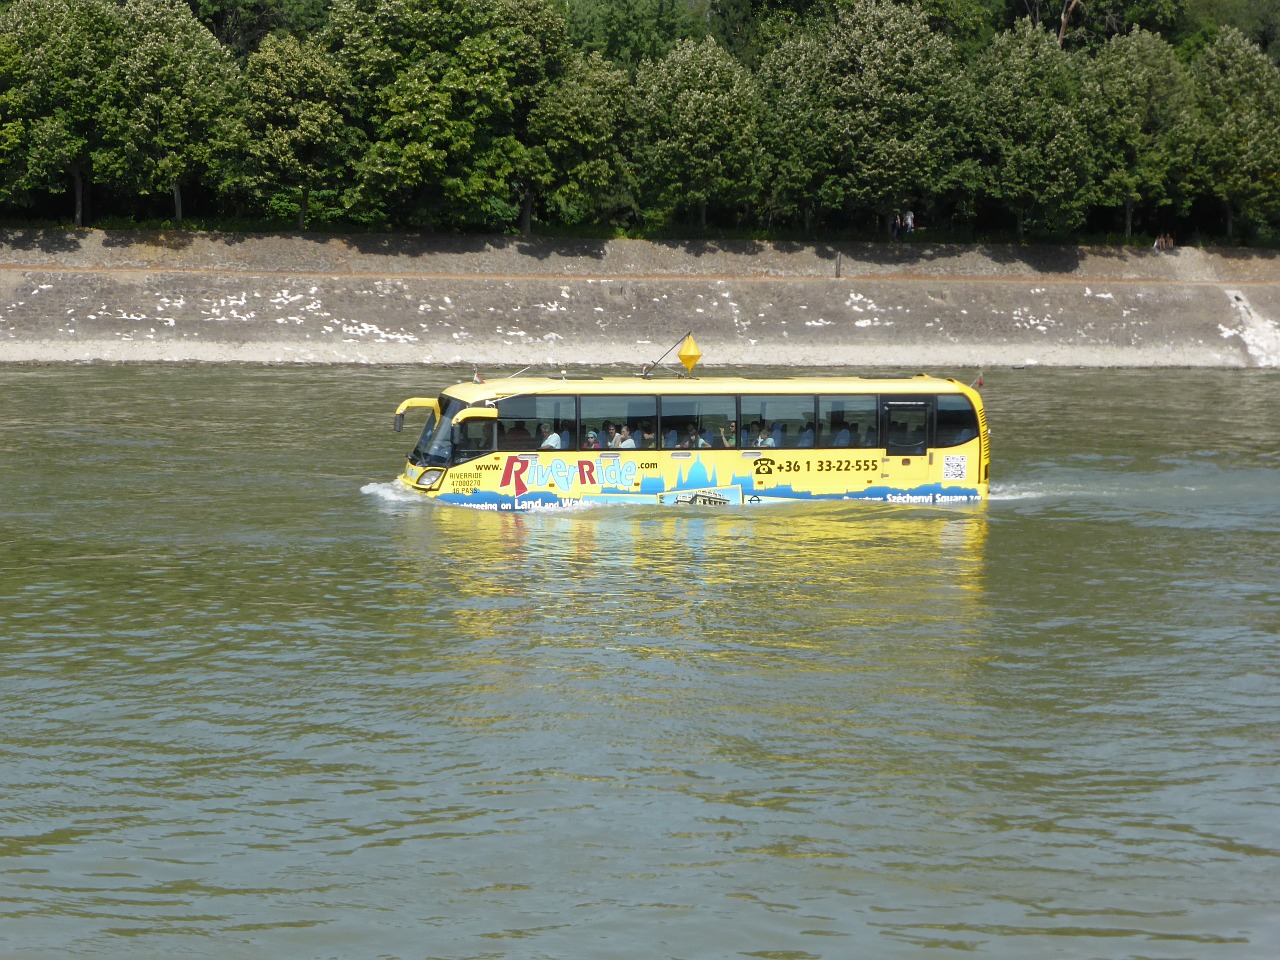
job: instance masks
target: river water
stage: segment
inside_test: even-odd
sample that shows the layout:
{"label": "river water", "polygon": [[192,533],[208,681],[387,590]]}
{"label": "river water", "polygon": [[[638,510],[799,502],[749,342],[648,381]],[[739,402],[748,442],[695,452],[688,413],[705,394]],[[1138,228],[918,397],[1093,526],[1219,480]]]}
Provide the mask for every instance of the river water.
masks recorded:
{"label": "river water", "polygon": [[552,514],[500,515],[406,501],[391,482],[413,437],[389,431],[395,403],[456,378],[440,368],[0,367],[0,954],[7,958],[123,957],[674,958],[1269,958],[1280,941],[1280,376],[1257,371],[989,370],[993,500],[979,508],[808,505],[714,510],[604,507]]}

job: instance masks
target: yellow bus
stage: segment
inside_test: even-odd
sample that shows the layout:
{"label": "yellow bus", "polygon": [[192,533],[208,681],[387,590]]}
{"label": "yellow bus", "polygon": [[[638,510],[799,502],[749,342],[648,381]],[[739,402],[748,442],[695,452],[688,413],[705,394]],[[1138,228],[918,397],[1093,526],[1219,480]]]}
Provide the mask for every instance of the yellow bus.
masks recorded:
{"label": "yellow bus", "polygon": [[442,502],[495,511],[514,511],[592,503],[634,503],[720,507],[798,500],[862,500],[901,503],[963,503],[987,499],[990,445],[981,394],[956,380],[931,377],[885,378],[806,376],[764,379],[730,377],[668,378],[563,375],[456,383],[436,397],[406,399],[395,412],[397,432],[410,411],[425,412],[426,423],[399,479],[412,490]]}

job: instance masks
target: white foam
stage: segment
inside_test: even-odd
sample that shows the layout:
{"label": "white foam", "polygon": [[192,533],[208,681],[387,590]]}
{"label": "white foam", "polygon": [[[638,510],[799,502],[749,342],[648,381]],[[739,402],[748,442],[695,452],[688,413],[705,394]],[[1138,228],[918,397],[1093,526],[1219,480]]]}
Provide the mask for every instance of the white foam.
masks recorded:
{"label": "white foam", "polygon": [[389,482],[369,483],[360,488],[360,493],[372,496],[388,503],[407,503],[424,502],[425,498],[413,491],[397,478]]}

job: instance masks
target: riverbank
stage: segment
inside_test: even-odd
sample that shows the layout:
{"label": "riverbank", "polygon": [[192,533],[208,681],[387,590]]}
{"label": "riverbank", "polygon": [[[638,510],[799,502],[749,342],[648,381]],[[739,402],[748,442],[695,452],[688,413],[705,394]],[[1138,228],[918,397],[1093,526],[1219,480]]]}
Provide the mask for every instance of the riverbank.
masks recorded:
{"label": "riverbank", "polygon": [[417,363],[498,366],[639,366],[693,329],[709,366],[753,365],[939,367],[1020,365],[1182,367],[1280,367],[1280,254],[1268,251],[931,245],[926,243],[813,245],[800,244],[557,240],[536,238],[247,235],[81,231],[0,231],[0,362],[186,361],[284,363]]}

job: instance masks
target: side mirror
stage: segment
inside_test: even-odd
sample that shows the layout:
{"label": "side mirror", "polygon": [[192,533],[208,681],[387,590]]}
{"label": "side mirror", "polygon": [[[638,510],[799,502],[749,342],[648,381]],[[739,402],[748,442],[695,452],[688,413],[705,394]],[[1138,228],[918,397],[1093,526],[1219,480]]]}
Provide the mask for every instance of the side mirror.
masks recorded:
{"label": "side mirror", "polygon": [[402,431],[404,422],[404,413],[397,413],[394,418],[393,427],[394,432],[400,433]]}

